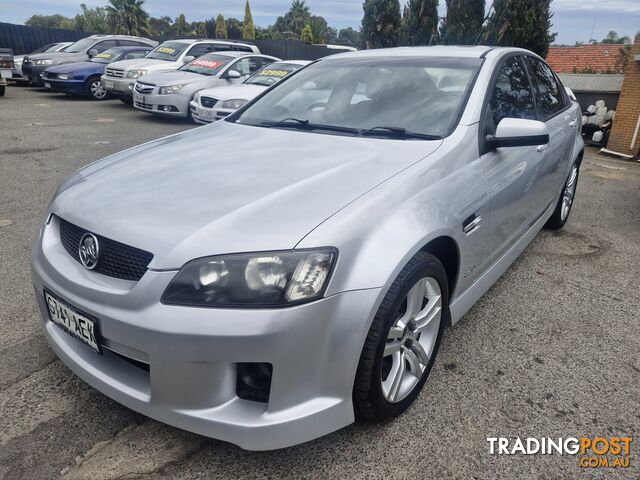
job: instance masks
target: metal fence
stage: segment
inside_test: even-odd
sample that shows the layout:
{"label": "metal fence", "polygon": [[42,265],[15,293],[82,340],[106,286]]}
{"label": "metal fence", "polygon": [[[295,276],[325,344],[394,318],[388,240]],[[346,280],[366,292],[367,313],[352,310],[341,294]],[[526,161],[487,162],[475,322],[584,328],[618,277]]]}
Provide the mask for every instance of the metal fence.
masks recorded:
{"label": "metal fence", "polygon": [[[72,30],[54,29],[11,24],[0,22],[0,48],[10,48],[15,55],[28,54],[46,44],[50,43],[68,41],[75,41],[90,35],[90,33]],[[348,50],[330,48],[319,45],[310,45],[301,41],[289,40],[257,40],[252,43],[255,43],[262,53],[287,60],[313,60]]]}
{"label": "metal fence", "polygon": [[90,33],[72,30],[43,28],[39,27],[31,27],[23,25],[18,25],[0,22],[0,48],[11,48],[14,55],[28,54],[48,43],[75,41],[90,35]]}

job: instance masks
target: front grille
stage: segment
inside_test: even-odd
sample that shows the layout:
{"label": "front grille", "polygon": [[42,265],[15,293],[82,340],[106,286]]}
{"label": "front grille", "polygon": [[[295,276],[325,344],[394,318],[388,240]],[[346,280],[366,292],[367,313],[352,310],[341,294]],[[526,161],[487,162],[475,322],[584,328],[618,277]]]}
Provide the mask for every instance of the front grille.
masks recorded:
{"label": "front grille", "polygon": [[154,86],[152,85],[141,83],[136,83],[135,86],[135,91],[139,93],[146,94],[152,93]]}
{"label": "front grille", "polygon": [[233,112],[219,111],[216,114],[216,118],[218,119],[222,119],[226,117],[232,113]]}
{"label": "front grille", "polygon": [[117,78],[123,78],[124,74],[124,71],[122,70],[110,68],[106,68],[105,71],[106,76]]}
{"label": "front grille", "polygon": [[[136,281],[141,279],[153,257],[152,253],[94,234],[98,240],[100,253],[98,263],[94,271],[115,278]],[[80,240],[84,234],[89,232],[58,217],[60,228],[60,236],[61,242],[65,249],[76,261],[80,262],[79,251]]]}
{"label": "front grille", "polygon": [[136,101],[135,104],[136,107],[148,110],[153,110],[153,104],[144,103]]}
{"label": "front grille", "polygon": [[219,100],[211,97],[205,97],[207,96],[203,97],[200,97],[200,102],[203,107],[208,108],[213,108],[218,101]]}

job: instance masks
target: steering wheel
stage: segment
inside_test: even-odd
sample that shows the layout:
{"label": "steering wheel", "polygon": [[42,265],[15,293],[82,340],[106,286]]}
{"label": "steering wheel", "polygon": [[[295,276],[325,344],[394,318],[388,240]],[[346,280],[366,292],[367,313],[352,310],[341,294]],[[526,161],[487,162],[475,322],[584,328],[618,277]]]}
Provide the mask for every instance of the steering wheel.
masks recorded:
{"label": "steering wheel", "polygon": [[310,112],[319,112],[321,111],[328,112],[338,118],[342,117],[341,116],[340,112],[326,102],[322,101],[318,101],[310,105],[306,110]]}

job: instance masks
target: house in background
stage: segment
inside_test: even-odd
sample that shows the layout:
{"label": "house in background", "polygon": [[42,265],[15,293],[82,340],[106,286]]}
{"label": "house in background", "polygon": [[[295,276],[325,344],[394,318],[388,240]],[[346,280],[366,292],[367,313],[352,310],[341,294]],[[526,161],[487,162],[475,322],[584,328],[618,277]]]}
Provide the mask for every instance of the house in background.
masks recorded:
{"label": "house in background", "polygon": [[575,95],[581,107],[582,111],[586,111],[589,105],[594,105],[597,100],[604,100],[608,109],[616,110],[622,87],[624,78],[624,74],[567,74],[559,73],[559,77],[563,84],[571,89]]}

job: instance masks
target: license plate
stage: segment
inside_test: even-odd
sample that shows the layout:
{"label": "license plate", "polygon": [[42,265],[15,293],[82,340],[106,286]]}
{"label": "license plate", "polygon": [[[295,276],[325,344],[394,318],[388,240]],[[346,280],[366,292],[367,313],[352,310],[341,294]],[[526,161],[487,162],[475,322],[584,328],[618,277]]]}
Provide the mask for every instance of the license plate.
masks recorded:
{"label": "license plate", "polygon": [[98,325],[95,319],[88,318],[87,314],[82,313],[77,309],[45,290],[44,294],[48,309],[50,320],[65,331],[87,345],[97,353],[101,353],[99,342]]}
{"label": "license plate", "polygon": [[51,88],[51,84],[48,82],[44,82],[44,86],[47,88]]}
{"label": "license plate", "polygon": [[109,88],[113,89],[115,87],[114,82],[110,81],[105,81],[105,88]]}
{"label": "license plate", "polygon": [[212,120],[213,118],[212,111],[210,110],[199,107],[197,107],[196,110],[198,117],[202,118],[203,119]]}
{"label": "license plate", "polygon": [[145,100],[145,96],[137,93],[134,93],[133,96],[134,101],[140,103],[146,103]]}

